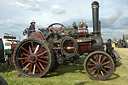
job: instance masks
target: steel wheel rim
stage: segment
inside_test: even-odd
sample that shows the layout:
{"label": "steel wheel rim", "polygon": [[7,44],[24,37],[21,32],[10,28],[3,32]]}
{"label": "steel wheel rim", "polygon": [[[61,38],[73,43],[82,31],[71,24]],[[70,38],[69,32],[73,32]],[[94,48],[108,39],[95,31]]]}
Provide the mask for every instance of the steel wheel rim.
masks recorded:
{"label": "steel wheel rim", "polygon": [[86,71],[90,77],[91,78],[97,80],[104,80],[108,78],[113,72],[112,68],[113,70],[113,65],[111,60],[107,55],[100,53],[96,53],[98,54],[94,54],[90,56],[87,60],[85,67]]}
{"label": "steel wheel rim", "polygon": [[[50,62],[49,59],[49,55],[47,51],[47,48],[40,42],[36,40],[29,40],[24,43],[22,43],[17,51],[16,56],[17,56],[16,59],[16,63],[18,68],[20,68],[20,72],[22,72],[27,75],[31,76],[35,76],[39,75],[44,72],[45,72],[45,71],[48,67],[48,63]],[[33,59],[31,56],[32,54],[34,57]],[[37,52],[36,50],[37,48]],[[21,55],[23,56],[20,56]]]}

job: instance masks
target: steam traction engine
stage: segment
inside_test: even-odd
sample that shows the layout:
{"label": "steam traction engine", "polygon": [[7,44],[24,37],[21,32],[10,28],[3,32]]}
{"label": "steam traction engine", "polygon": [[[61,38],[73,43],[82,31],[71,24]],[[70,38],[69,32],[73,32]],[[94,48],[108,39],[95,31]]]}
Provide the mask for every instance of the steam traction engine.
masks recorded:
{"label": "steam traction engine", "polygon": [[[32,77],[39,77],[43,76],[50,71],[53,71],[59,67],[59,65],[64,63],[64,62],[78,59],[78,56],[87,54],[89,55],[85,58],[84,67],[85,71],[87,74],[91,79],[100,80],[105,80],[111,76],[113,74],[115,66],[114,61],[116,64],[116,60],[117,60],[119,56],[118,56],[110,49],[109,48],[111,48],[111,45],[108,45],[108,51],[104,51],[103,45],[103,41],[101,35],[99,20],[99,3],[95,1],[95,2],[92,3],[93,28],[93,32],[89,34],[88,31],[87,26],[82,20],[79,26],[78,27],[74,21],[73,26],[73,30],[71,30],[67,28],[63,25],[59,23],[55,23],[50,25],[47,29],[40,29],[31,33],[31,35],[26,39],[25,39],[18,44],[14,52],[14,63],[15,67],[23,76]],[[55,25],[59,25],[61,26],[60,29],[55,29],[53,26]],[[112,58],[114,57],[115,59]]]}
{"label": "steam traction engine", "polygon": [[117,47],[120,48],[126,48],[127,47],[127,43],[125,39],[125,35],[123,35],[123,39],[120,38],[118,42],[117,43]]}

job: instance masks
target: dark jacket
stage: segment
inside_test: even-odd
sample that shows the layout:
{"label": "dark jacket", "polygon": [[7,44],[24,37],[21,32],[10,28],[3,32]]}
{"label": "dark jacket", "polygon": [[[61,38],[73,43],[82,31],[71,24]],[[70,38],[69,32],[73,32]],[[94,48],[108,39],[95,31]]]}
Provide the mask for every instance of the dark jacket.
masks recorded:
{"label": "dark jacket", "polygon": [[35,25],[31,24],[29,27],[28,32],[28,38],[32,32],[32,30],[35,30]]}
{"label": "dark jacket", "polygon": [[29,27],[29,30],[35,30],[35,25],[31,24]]}

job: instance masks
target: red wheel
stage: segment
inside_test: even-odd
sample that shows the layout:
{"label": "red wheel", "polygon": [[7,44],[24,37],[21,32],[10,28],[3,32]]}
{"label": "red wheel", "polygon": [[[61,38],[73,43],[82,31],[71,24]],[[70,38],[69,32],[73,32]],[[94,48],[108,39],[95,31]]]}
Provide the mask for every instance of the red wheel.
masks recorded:
{"label": "red wheel", "polygon": [[102,51],[97,51],[95,52],[94,52],[88,55],[86,59],[85,60],[84,65],[85,71],[90,78],[96,80],[106,80],[107,79],[113,74],[114,70],[114,63],[111,57],[106,53]]}
{"label": "red wheel", "polygon": [[52,61],[53,63],[50,50],[46,44],[45,42],[35,38],[28,38],[30,39],[26,39],[19,43],[14,53],[14,64],[16,69],[23,75],[29,77],[39,77],[43,76],[49,71],[52,66]]}

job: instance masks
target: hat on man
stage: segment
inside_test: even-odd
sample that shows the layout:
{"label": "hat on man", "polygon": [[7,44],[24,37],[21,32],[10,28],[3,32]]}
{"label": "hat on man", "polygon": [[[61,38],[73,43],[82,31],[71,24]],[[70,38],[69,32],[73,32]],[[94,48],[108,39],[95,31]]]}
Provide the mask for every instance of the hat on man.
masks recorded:
{"label": "hat on man", "polygon": [[33,20],[32,19],[31,24],[36,22],[34,21],[36,20]]}

